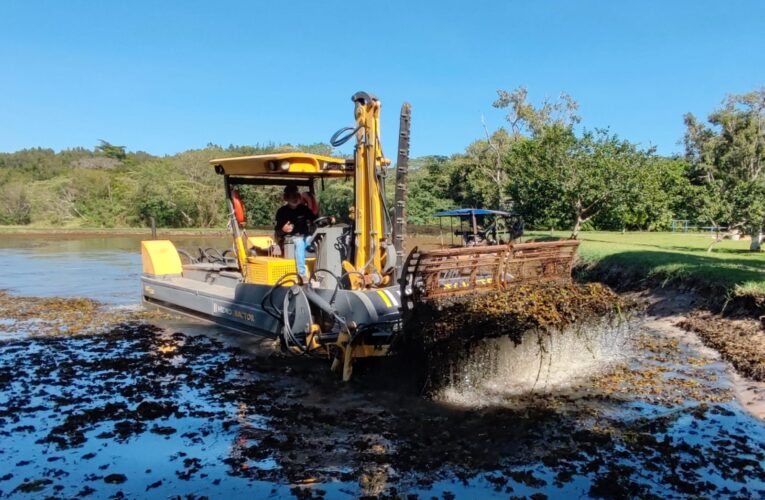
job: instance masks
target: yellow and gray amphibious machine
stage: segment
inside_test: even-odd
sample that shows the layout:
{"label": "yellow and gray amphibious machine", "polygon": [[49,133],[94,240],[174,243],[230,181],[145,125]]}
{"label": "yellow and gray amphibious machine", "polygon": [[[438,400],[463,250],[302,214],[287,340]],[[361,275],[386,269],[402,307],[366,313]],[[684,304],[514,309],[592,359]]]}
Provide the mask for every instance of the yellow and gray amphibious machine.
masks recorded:
{"label": "yellow and gray amphibious machine", "polygon": [[[352,160],[298,152],[216,159],[210,162],[216,173],[222,176],[233,245],[227,250],[204,249],[196,259],[166,240],[142,241],[142,296],[145,303],[201,317],[240,331],[279,338],[287,351],[302,355],[316,355],[331,359],[333,370],[341,372],[344,380],[350,379],[354,359],[387,355],[396,339],[403,331],[402,320],[412,313],[415,303],[431,298],[511,286],[520,281],[568,280],[577,242],[523,244],[514,249],[513,244],[418,252],[416,248],[405,259],[406,207],[410,106],[404,103],[401,110],[394,207],[390,212],[385,202],[385,174],[391,162],[384,157],[380,141],[380,101],[370,93],[354,93],[355,126],[339,130],[330,140],[334,148],[354,138],[356,143]],[[310,229],[312,238],[305,261],[307,275],[300,275],[289,237],[277,242],[277,236],[247,236],[240,186],[297,186],[307,190],[306,204],[316,213],[315,188],[330,179],[347,179],[354,187],[353,215],[346,224],[336,224],[333,217],[343,214],[319,214]]]}
{"label": "yellow and gray amphibious machine", "polygon": [[[356,145],[353,160],[304,153],[286,153],[218,159],[210,161],[213,167],[222,177],[229,210],[233,249],[222,252],[207,248],[200,259],[183,259],[171,241],[151,240],[142,242],[142,294],[144,302],[203,317],[232,328],[282,338],[285,349],[298,354],[316,354],[333,359],[333,367],[349,379],[354,358],[386,355],[395,336],[400,330],[400,288],[396,282],[397,253],[393,243],[392,224],[384,199],[384,174],[391,161],[383,157],[380,141],[380,101],[370,94],[359,92],[353,96],[356,126],[340,130],[333,138],[333,146],[355,138]],[[313,227],[313,242],[306,259],[308,276],[300,276],[288,241],[275,251],[279,242],[271,236],[246,236],[243,205],[237,187],[241,185],[270,186],[296,185],[313,195],[318,181],[345,178],[354,185],[354,216],[349,224],[335,224],[330,214],[316,218]]]}

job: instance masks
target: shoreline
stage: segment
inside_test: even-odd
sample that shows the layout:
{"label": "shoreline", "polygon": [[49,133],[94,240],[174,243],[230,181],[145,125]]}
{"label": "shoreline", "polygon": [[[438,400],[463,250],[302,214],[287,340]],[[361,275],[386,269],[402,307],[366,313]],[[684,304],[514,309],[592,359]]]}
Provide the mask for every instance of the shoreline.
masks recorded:
{"label": "shoreline", "polygon": [[[81,237],[116,236],[144,236],[151,237],[151,228],[145,228],[34,228],[6,227],[0,226],[0,236],[6,235],[16,237],[34,236],[47,237],[60,237],[64,236]],[[157,228],[157,236],[171,236],[175,237],[184,236],[228,236],[230,234],[226,228],[205,228],[191,229],[169,228]]]}
{"label": "shoreline", "polygon": [[621,295],[640,297],[646,302],[646,318],[667,331],[675,330],[692,343],[712,352],[728,365],[732,376],[733,390],[739,403],[751,413],[761,419],[765,419],[765,297],[758,295],[736,295],[731,291],[719,287],[700,285],[695,279],[662,281],[656,277],[639,277],[633,270],[614,265],[607,271],[592,272],[595,267],[591,263],[574,269],[575,281],[582,283],[593,281],[605,283]]}

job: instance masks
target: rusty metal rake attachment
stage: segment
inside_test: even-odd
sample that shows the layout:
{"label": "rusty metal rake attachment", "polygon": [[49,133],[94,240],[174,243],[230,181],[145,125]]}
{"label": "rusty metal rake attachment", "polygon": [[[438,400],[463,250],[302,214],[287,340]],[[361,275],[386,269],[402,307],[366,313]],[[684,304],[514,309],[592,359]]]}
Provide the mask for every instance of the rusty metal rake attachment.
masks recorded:
{"label": "rusty metal rake attachment", "polygon": [[411,310],[416,303],[435,298],[458,296],[463,294],[504,289],[522,284],[544,282],[569,282],[576,252],[579,242],[575,240],[523,243],[435,250],[421,253],[417,248],[413,249],[404,265],[401,281],[404,310]]}

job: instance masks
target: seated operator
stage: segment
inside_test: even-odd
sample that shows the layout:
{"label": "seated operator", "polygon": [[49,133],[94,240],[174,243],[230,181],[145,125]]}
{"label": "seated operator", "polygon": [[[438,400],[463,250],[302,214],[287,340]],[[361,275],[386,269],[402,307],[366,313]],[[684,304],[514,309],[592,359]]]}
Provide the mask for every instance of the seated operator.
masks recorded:
{"label": "seated operator", "polygon": [[307,277],[306,266],[306,248],[312,243],[308,240],[310,235],[309,222],[313,221],[318,217],[302,202],[297,186],[289,185],[284,188],[283,199],[285,204],[277,210],[275,230],[277,236],[280,240],[286,237],[291,237],[295,247],[295,257],[298,273],[303,277]]}

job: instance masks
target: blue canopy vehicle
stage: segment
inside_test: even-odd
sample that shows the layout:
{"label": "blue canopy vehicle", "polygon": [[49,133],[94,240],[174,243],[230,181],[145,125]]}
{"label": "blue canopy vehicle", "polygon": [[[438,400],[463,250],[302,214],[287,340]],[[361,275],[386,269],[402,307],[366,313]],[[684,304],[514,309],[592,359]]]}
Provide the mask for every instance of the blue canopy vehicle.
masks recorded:
{"label": "blue canopy vehicle", "polygon": [[[460,246],[491,245],[511,243],[517,242],[523,234],[524,222],[520,215],[504,211],[473,208],[462,208],[438,212],[433,215],[439,218],[439,225],[442,230],[441,218],[449,216],[451,240],[451,246]],[[461,240],[460,244],[455,245],[453,236],[459,236]],[[454,230],[454,219],[459,219],[459,229]],[[443,232],[441,232],[443,245]]]}

